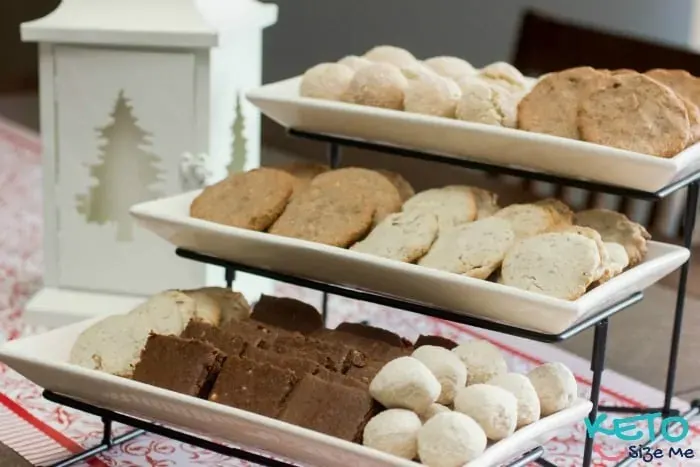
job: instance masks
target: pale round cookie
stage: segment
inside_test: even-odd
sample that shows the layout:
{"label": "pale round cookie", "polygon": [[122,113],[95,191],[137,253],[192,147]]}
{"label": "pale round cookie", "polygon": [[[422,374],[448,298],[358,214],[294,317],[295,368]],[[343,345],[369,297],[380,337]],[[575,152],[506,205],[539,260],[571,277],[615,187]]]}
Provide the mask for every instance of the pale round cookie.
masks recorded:
{"label": "pale round cookie", "polygon": [[423,63],[439,75],[448,78],[457,79],[465,75],[472,75],[476,72],[473,66],[468,62],[460,58],[448,56],[437,56],[424,60]]}
{"label": "pale round cookie", "polygon": [[346,92],[355,73],[353,69],[342,64],[334,63],[321,63],[307,70],[303,75],[299,91],[301,96],[329,100],[340,101]]}
{"label": "pale round cookie", "polygon": [[452,410],[445,406],[438,403],[433,403],[423,412],[419,414],[420,420],[424,423],[440,413],[449,412]]}
{"label": "pale round cookie", "polygon": [[454,407],[455,411],[469,416],[477,422],[484,431],[488,439],[495,441],[499,441],[513,434],[517,425],[518,414],[517,410],[518,404],[516,397],[509,391],[500,387],[488,384],[477,384],[466,387],[460,388],[455,398]]}
{"label": "pale round cookie", "polygon": [[455,115],[457,119],[465,121],[490,125],[502,126],[505,117],[498,104],[496,91],[488,84],[480,80],[468,79],[462,79],[458,85],[462,91],[462,95],[456,106]]}
{"label": "pale round cookie", "polygon": [[364,58],[374,62],[385,63],[391,64],[399,68],[406,66],[410,66],[418,60],[408,51],[398,47],[386,45],[380,45],[382,46],[377,46],[365,53]]}
{"label": "pale round cookie", "polygon": [[554,232],[539,235],[522,240],[506,253],[501,269],[503,284],[556,298],[573,301],[583,295],[594,280],[601,267],[600,251],[595,241],[577,233],[563,232]]}
{"label": "pale round cookie", "polygon": [[604,242],[612,242],[621,244],[625,249],[627,253],[629,261],[629,266],[633,266],[642,261],[647,251],[647,242],[651,237],[645,228],[641,225],[632,221],[623,214],[618,212],[605,209],[592,209],[579,212],[575,214],[574,219],[575,224],[592,228],[600,234]]}
{"label": "pale round cookie", "polygon": [[518,239],[523,239],[547,232],[557,227],[559,219],[549,207],[535,204],[513,204],[502,209],[494,214],[495,217],[510,221],[515,234]]}
{"label": "pale round cookie", "polygon": [[498,203],[498,196],[497,194],[487,190],[475,187],[470,187],[471,190],[475,198],[477,209],[477,214],[476,219],[478,220],[487,218],[492,216],[501,209]]}
{"label": "pale round cookie", "polygon": [[356,71],[343,97],[344,101],[361,105],[398,110],[403,110],[404,93],[408,85],[408,81],[397,66],[386,63],[374,63]]}
{"label": "pale round cookie", "polygon": [[629,257],[625,248],[621,244],[613,242],[603,242],[608,253],[609,260],[610,262],[608,267],[611,272],[611,278],[617,276],[629,266]]}
{"label": "pale round cookie", "polygon": [[439,232],[437,239],[427,254],[420,259],[418,265],[459,274],[480,279],[486,279],[500,266],[506,253],[515,244],[516,236],[511,224],[508,220],[494,217],[489,217]]}
{"label": "pale round cookie", "polygon": [[592,228],[574,225],[568,225],[555,230],[558,232],[569,232],[584,236],[594,241],[598,249],[600,260],[600,266],[598,270],[594,275],[593,281],[595,282],[599,281],[603,282],[612,277],[611,262],[608,252],[602,239],[599,233]]}
{"label": "pale round cookie", "polygon": [[423,191],[416,194],[403,204],[403,211],[412,211],[419,210],[433,213],[438,217],[439,230],[447,230],[453,227],[473,221],[476,217],[477,213],[476,201],[473,193],[468,186],[453,185],[441,188],[436,188]]}
{"label": "pale round cookie", "polygon": [[430,467],[460,467],[480,456],[486,450],[487,438],[484,432],[477,422],[470,417],[461,413],[451,411],[436,415],[426,422],[418,432],[418,455],[421,463]]}
{"label": "pale round cookie", "polygon": [[545,417],[570,407],[574,404],[578,395],[578,387],[575,377],[569,368],[559,362],[553,363],[546,363],[530,371],[527,375],[536,391],[540,400],[541,412],[541,416]]}
{"label": "pale round cookie", "polygon": [[466,385],[467,377],[467,371],[466,367],[459,357],[449,350],[445,348],[431,345],[424,345],[415,350],[412,354],[412,357],[417,359],[423,363],[433,374],[441,384],[442,390],[436,402],[440,404],[448,405],[452,404],[457,390]]}
{"label": "pale round cookie", "polygon": [[605,78],[605,74],[590,67],[579,67],[548,74],[540,79],[532,89],[520,102],[518,106],[518,129],[579,140],[579,132],[577,124],[577,116],[580,101],[598,81]]}
{"label": "pale round cookie", "polygon": [[411,410],[417,413],[422,413],[432,404],[436,402],[442,390],[440,383],[428,368],[420,361],[411,357],[399,357],[385,364],[374,377],[369,386],[369,391],[372,397],[386,408],[402,408]]}
{"label": "pale round cookie", "polygon": [[485,383],[497,376],[508,372],[507,364],[502,354],[499,349],[488,341],[474,339],[461,344],[452,350],[462,361],[467,368],[467,385]]}
{"label": "pale round cookie", "polygon": [[517,68],[505,62],[495,62],[481,69],[478,73],[480,77],[501,86],[509,90],[518,91],[524,91],[527,87],[526,79]]}
{"label": "pale round cookie", "polygon": [[420,62],[416,61],[416,62],[406,66],[400,68],[401,72],[407,80],[411,80],[418,79],[426,77],[432,77],[439,76],[430,68]]}
{"label": "pale round cookie", "polygon": [[556,223],[562,225],[572,225],[573,223],[574,212],[572,211],[570,207],[561,201],[553,198],[547,198],[533,203],[540,206],[549,207],[553,212],[558,219],[557,219]]}
{"label": "pale round cookie", "polygon": [[360,69],[373,63],[373,62],[363,57],[353,55],[349,55],[341,59],[337,63],[344,65],[350,68],[355,71],[357,71]]}
{"label": "pale round cookie", "polygon": [[533,423],[539,420],[540,416],[540,403],[538,395],[532,383],[526,375],[515,373],[506,373],[498,376],[488,381],[489,385],[497,386],[510,392],[517,398],[517,420],[516,429]]}
{"label": "pale round cookie", "polygon": [[384,176],[395,186],[399,193],[402,203],[409,199],[414,195],[415,195],[415,191],[413,187],[401,174],[387,170],[381,169],[376,170]]}
{"label": "pale round cookie", "polygon": [[405,90],[403,107],[406,112],[450,118],[454,118],[456,106],[461,96],[461,92],[459,88],[452,80],[436,75],[426,75],[428,74],[409,80],[407,89]]}
{"label": "pale round cookie", "polygon": [[516,91],[494,88],[495,94],[495,100],[497,107],[502,115],[501,125],[510,128],[517,128],[517,111],[520,100],[525,96],[525,91],[516,90]]}
{"label": "pale round cookie", "polygon": [[438,229],[437,217],[431,213],[420,211],[410,211],[391,214],[378,224],[369,234],[366,238],[352,246],[351,250],[374,255],[403,262],[412,263],[426,254],[437,237]]}
{"label": "pale round cookie", "polygon": [[363,445],[392,455],[411,460],[417,456],[417,435],[422,426],[420,418],[413,411],[402,409],[388,409],[376,415],[367,422],[363,431]]}
{"label": "pale round cookie", "polygon": [[582,140],[647,155],[669,158],[674,156],[683,150],[691,139],[690,124],[685,106],[671,89],[644,75],[631,73],[611,76],[601,82],[597,89],[581,101],[577,119],[577,126]]}

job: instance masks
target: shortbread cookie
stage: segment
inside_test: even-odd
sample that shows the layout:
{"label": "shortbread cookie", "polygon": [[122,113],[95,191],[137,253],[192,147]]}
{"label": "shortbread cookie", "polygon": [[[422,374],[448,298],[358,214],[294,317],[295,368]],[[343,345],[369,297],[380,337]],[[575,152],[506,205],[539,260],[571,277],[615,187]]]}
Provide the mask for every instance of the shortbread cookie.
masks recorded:
{"label": "shortbread cookie", "polygon": [[461,91],[455,82],[450,79],[435,74],[433,75],[426,74],[414,79],[410,79],[404,94],[404,100],[403,107],[406,112],[450,118],[454,118],[456,106],[461,96]]}
{"label": "shortbread cookie", "polygon": [[494,217],[489,218],[458,226],[449,230],[440,232],[437,239],[428,253],[417,263],[423,266],[464,275],[485,280],[500,266],[506,253],[513,245],[516,239],[511,223],[507,220]]}
{"label": "shortbread cookie", "polygon": [[323,164],[307,163],[294,163],[275,167],[288,173],[296,178],[294,189],[294,195],[296,195],[308,187],[311,182],[311,180],[317,176],[330,170],[329,166]]}
{"label": "shortbread cookie", "polygon": [[397,189],[402,202],[404,202],[410,198],[415,195],[415,191],[412,185],[401,175],[395,172],[389,171],[390,170],[379,169],[377,171],[388,179],[395,187]]}
{"label": "shortbread cookie", "polygon": [[618,243],[610,242],[605,242],[604,244],[608,254],[609,263],[608,264],[608,268],[610,272],[610,276],[607,280],[602,280],[599,282],[604,282],[609,279],[618,275],[624,271],[629,266],[629,258],[627,252],[624,247]]}
{"label": "shortbread cookie", "polygon": [[558,223],[562,225],[569,225],[573,224],[574,212],[570,209],[568,205],[559,200],[552,198],[548,198],[535,202],[536,206],[537,205],[543,206],[551,208],[559,220]]}
{"label": "shortbread cookie", "polygon": [[586,95],[599,79],[603,78],[607,75],[590,67],[580,67],[549,74],[540,80],[520,102],[518,106],[518,112],[517,127],[523,130],[541,133],[573,139],[579,139],[579,132],[577,124],[577,116],[580,100]]}
{"label": "shortbread cookie", "polygon": [[322,63],[311,68],[304,73],[300,86],[299,92],[302,97],[308,97],[329,100],[340,101],[342,97],[346,92],[355,73],[353,69],[345,65],[337,63]]}
{"label": "shortbread cookie", "polygon": [[292,194],[296,180],[293,176],[283,171],[269,168],[260,168],[245,172],[235,173],[215,184],[207,187],[193,201],[190,208],[190,216],[197,218],[225,225],[259,231],[264,231],[276,220],[285,208]]}
{"label": "shortbread cookie", "polygon": [[484,219],[493,215],[501,209],[498,204],[498,195],[487,190],[475,187],[470,187],[475,199],[477,210],[476,219]]}
{"label": "shortbread cookie", "polygon": [[354,243],[365,235],[371,226],[375,210],[375,206],[367,201],[360,193],[350,191],[343,187],[334,186],[316,187],[312,186],[299,195],[294,197],[278,220],[273,224],[269,231],[272,234],[306,240],[344,248]]}
{"label": "shortbread cookie", "polygon": [[455,185],[441,188],[430,189],[417,194],[404,203],[403,207],[403,211],[421,211],[433,213],[437,216],[440,231],[446,230],[456,226],[470,222],[476,218],[477,212],[477,207],[474,194],[470,187]]}
{"label": "shortbread cookie", "polygon": [[605,209],[592,209],[576,213],[574,219],[575,224],[590,227],[597,231],[601,236],[604,242],[612,242],[621,244],[626,250],[629,260],[629,265],[633,266],[642,261],[647,251],[647,242],[651,237],[645,228],[641,225],[632,221],[623,214],[613,211]]}
{"label": "shortbread cookie", "polygon": [[334,170],[320,175],[313,179],[311,186],[323,189],[333,187],[347,193],[353,193],[360,196],[374,210],[374,217],[373,224],[376,225],[390,214],[400,211],[402,202],[397,188],[383,175],[375,171],[362,168],[351,167]]}
{"label": "shortbread cookie", "polygon": [[559,232],[566,232],[575,233],[587,237],[595,242],[599,253],[600,261],[600,268],[594,275],[593,279],[594,283],[598,281],[603,282],[609,280],[613,275],[613,266],[607,249],[599,233],[592,228],[575,225],[566,225],[557,230]]}
{"label": "shortbread cookie", "polygon": [[554,210],[547,206],[543,206],[535,204],[513,204],[495,213],[494,216],[500,218],[505,219],[511,222],[517,238],[520,239],[526,238],[553,230],[559,225],[559,219]]}
{"label": "shortbread cookie", "polygon": [[448,56],[437,56],[423,61],[424,64],[436,73],[441,76],[452,79],[457,79],[466,75],[472,75],[476,72],[473,66],[468,62],[460,58]]}
{"label": "shortbread cookie", "polygon": [[389,215],[375,228],[369,234],[365,239],[352,246],[352,250],[409,263],[414,262],[426,254],[437,237],[438,229],[437,217],[431,213],[419,211],[409,211]]}
{"label": "shortbread cookie", "polygon": [[601,266],[599,250],[594,240],[575,233],[565,232],[553,232],[539,235],[520,241],[506,253],[501,270],[503,284],[565,300],[575,300],[584,294],[593,281]]}
{"label": "shortbread cookie", "polygon": [[373,48],[364,54],[364,58],[374,62],[385,63],[391,64],[400,68],[405,66],[409,66],[418,60],[407,50],[395,46],[381,45]]}
{"label": "shortbread cookie", "polygon": [[344,65],[350,68],[355,71],[357,71],[362,68],[373,63],[373,62],[366,58],[353,55],[349,55],[338,61],[337,63]]}
{"label": "shortbread cookie", "polygon": [[639,74],[622,74],[606,78],[597,90],[592,92],[581,103],[578,114],[577,123],[581,139],[590,142],[648,155],[663,157],[672,157],[684,149],[691,138],[689,118],[684,104],[671,89],[646,76]]}
{"label": "shortbread cookie", "polygon": [[388,63],[373,63],[357,71],[351,81],[343,98],[344,101],[362,105],[398,110],[403,110],[404,93],[408,85],[408,81],[399,68]]}
{"label": "shortbread cookie", "polygon": [[520,90],[521,91],[526,89],[526,81],[523,75],[516,68],[509,64],[504,62],[495,62],[479,70],[479,76],[486,80],[493,82],[498,85],[503,87],[508,90],[516,91]]}

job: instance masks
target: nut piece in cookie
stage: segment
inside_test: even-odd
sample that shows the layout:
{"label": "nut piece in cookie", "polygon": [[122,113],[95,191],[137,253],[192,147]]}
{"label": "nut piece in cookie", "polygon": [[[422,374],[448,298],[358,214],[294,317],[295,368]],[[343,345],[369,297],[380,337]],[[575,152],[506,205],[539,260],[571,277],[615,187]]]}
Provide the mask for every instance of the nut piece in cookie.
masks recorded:
{"label": "nut piece in cookie", "polygon": [[361,105],[398,110],[403,110],[404,93],[408,85],[408,81],[399,68],[389,63],[373,63],[357,71],[349,85],[347,91],[343,97],[344,101]]}
{"label": "nut piece in cookie", "polygon": [[519,128],[523,130],[574,139],[579,139],[579,133],[577,123],[577,114],[580,101],[598,81],[607,75],[590,67],[580,67],[549,74],[542,78],[524,98],[519,102],[517,123]]}
{"label": "nut piece in cookie", "polygon": [[632,221],[623,214],[613,211],[605,209],[592,209],[576,213],[574,219],[575,224],[592,228],[600,234],[603,241],[617,243],[623,246],[627,253],[629,260],[629,266],[633,266],[642,261],[647,251],[647,242],[651,237],[645,228],[641,225]]}
{"label": "nut piece in cookie", "polygon": [[306,97],[337,101],[340,101],[347,90],[354,75],[354,70],[346,65],[335,63],[321,63],[309,69],[304,74],[300,86],[299,92],[302,97]]}
{"label": "nut piece in cookie", "polygon": [[432,213],[420,211],[409,211],[389,215],[375,228],[369,234],[366,238],[352,246],[352,250],[408,263],[412,263],[426,254],[437,237],[438,229],[437,217]]}
{"label": "nut piece in cookie", "polygon": [[403,211],[419,211],[432,213],[438,217],[439,230],[446,230],[456,226],[470,222],[476,218],[477,212],[477,207],[474,193],[469,186],[454,185],[441,188],[430,189],[417,194],[404,203],[403,207]]}
{"label": "nut piece in cookie", "polygon": [[195,198],[190,207],[190,215],[195,218],[230,226],[259,231],[264,231],[277,219],[285,208],[292,194],[295,181],[294,177],[283,171],[269,168],[261,168],[242,173],[235,173],[215,184],[207,187]]}
{"label": "nut piece in cookie", "polygon": [[549,206],[534,204],[514,204],[502,209],[494,214],[495,217],[510,221],[517,238],[520,239],[529,237],[550,231],[558,227],[560,220],[560,216]]}
{"label": "nut piece in cookie", "polygon": [[485,280],[499,267],[506,253],[512,246],[517,238],[509,220],[493,217],[485,219],[466,224],[441,232],[431,249],[418,263],[423,266],[464,275]]}
{"label": "nut piece in cookie", "polygon": [[568,232],[554,232],[539,235],[520,241],[506,253],[501,270],[502,284],[548,296],[573,301],[582,296],[593,282],[601,266],[600,253],[595,241],[582,235]]}
{"label": "nut piece in cookie", "polygon": [[689,118],[684,104],[672,90],[649,77],[639,74],[623,74],[609,77],[602,81],[600,87],[581,102],[577,119],[578,128],[582,140],[638,153],[662,157],[671,157],[683,150],[691,139]]}
{"label": "nut piece in cookie", "polygon": [[404,202],[410,198],[416,193],[412,185],[400,174],[388,170],[380,169],[377,171],[388,179],[396,188],[398,192],[402,202]]}

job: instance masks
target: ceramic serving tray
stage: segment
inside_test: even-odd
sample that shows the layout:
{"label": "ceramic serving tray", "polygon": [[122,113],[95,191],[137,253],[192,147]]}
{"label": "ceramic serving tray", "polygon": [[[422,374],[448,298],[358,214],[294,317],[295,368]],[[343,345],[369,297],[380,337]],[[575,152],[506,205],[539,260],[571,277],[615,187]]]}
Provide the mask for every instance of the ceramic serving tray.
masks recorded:
{"label": "ceramic serving tray", "polygon": [[682,247],[655,242],[649,242],[649,250],[645,261],[587,293],[574,302],[550,297],[491,282],[317,243],[226,226],[189,217],[189,205],[200,191],[196,191],[134,206],[131,212],[142,226],[160,236],[175,246],[242,264],[310,279],[382,293],[447,309],[461,314],[474,316],[541,332],[557,334],[586,316],[648,287],[679,267],[689,258],[689,251]]}
{"label": "ceramic serving tray", "polygon": [[301,76],[260,87],[247,93],[247,98],[267,116],[287,128],[381,143],[444,155],[458,159],[470,159],[493,164],[520,168],[651,192],[657,191],[675,180],[700,168],[700,144],[695,144],[674,157],[667,159],[565,138],[482,124],[339,102],[300,97],[298,92]]}
{"label": "ceramic serving tray", "polygon": [[[31,337],[10,342],[0,348],[0,360],[40,386],[55,392],[75,398],[97,406],[216,438],[255,451],[264,452],[303,464],[321,467],[340,466],[382,467],[389,466],[413,466],[417,464],[355,444],[259,415],[114,376],[68,364],[70,349],[81,331],[99,320],[93,319]],[[492,445],[477,459],[469,463],[466,467],[491,467],[513,459],[552,438],[560,428],[583,420],[591,409],[591,402],[580,399],[570,408],[543,419],[518,431],[508,438]]]}

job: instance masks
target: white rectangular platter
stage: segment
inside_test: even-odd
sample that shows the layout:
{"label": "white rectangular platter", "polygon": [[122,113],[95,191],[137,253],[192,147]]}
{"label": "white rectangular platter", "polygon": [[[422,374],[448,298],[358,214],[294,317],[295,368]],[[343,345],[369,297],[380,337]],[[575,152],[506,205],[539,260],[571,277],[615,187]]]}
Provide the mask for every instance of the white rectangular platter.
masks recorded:
{"label": "white rectangular platter", "polygon": [[[70,349],[80,332],[99,319],[94,319],[53,330],[47,333],[7,343],[0,348],[0,360],[42,387],[104,408],[177,427],[230,442],[248,449],[265,452],[299,462],[304,465],[381,467],[388,466],[415,466],[416,464],[365,447],[259,415],[114,376],[68,364]],[[580,399],[570,408],[548,417],[518,431],[510,437],[489,447],[483,455],[469,463],[467,467],[489,467],[503,463],[551,439],[559,428],[580,422],[587,416],[592,407],[589,401]]]}
{"label": "white rectangular platter", "polygon": [[189,217],[189,205],[199,192],[195,191],[172,197],[140,204],[132,207],[131,212],[143,227],[154,232],[176,246],[242,264],[310,279],[382,293],[435,306],[462,314],[475,316],[537,331],[554,334],[560,333],[580,319],[651,285],[682,265],[689,257],[688,249],[651,241],[645,261],[593,290],[576,301],[566,301],[490,282],[321,244],[226,226]]}
{"label": "white rectangular platter", "polygon": [[246,97],[267,116],[287,128],[381,143],[439,154],[458,159],[470,159],[502,166],[509,166],[651,192],[657,191],[675,180],[700,168],[700,144],[694,145],[672,158],[665,159],[585,142],[513,129],[346,103],[301,97],[298,92],[300,77],[290,79],[267,85],[249,92]]}

